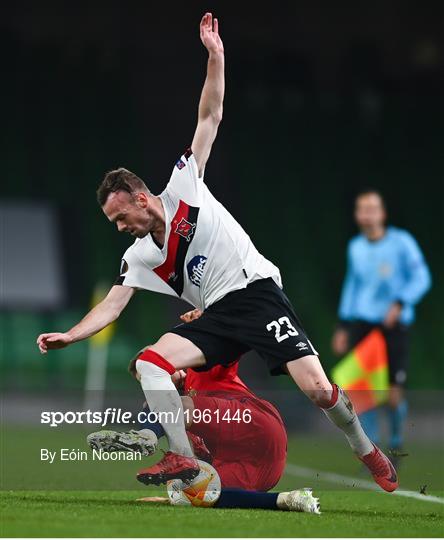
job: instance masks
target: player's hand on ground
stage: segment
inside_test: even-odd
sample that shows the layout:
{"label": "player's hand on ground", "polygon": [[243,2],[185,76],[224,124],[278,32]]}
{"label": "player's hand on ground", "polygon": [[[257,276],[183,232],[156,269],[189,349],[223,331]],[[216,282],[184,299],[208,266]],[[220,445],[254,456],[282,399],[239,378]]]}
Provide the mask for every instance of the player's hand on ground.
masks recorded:
{"label": "player's hand on ground", "polygon": [[202,311],[196,308],[196,309],[189,311],[184,314],[181,315],[180,318],[183,322],[187,323],[191,322],[196,319],[200,318],[201,314],[202,316]]}
{"label": "player's hand on ground", "polygon": [[402,308],[402,307],[397,301],[390,306],[383,323],[385,327],[390,329],[394,327],[398,321],[401,314]]}
{"label": "player's hand on ground", "polygon": [[60,349],[65,347],[72,343],[72,339],[70,335],[66,333],[46,333],[40,335],[37,339],[37,344],[41,353],[46,354],[48,350]]}
{"label": "player's hand on ground", "polygon": [[207,49],[209,53],[223,53],[224,51],[223,43],[219,35],[218,22],[218,18],[213,18],[212,14],[207,12],[203,17],[200,24],[200,37],[204,45]]}
{"label": "player's hand on ground", "polygon": [[334,334],[332,340],[332,349],[334,353],[338,356],[344,355],[347,351],[349,346],[349,341],[348,332],[343,329],[337,329]]}

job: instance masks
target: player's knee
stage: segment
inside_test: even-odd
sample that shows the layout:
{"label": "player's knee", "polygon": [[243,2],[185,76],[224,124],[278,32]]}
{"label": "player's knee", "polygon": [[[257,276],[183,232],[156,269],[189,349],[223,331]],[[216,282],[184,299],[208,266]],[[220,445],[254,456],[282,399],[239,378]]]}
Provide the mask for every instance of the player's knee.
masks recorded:
{"label": "player's knee", "polygon": [[286,365],[288,371],[296,383],[312,402],[318,406],[323,408],[327,407],[330,403],[332,395],[332,386],[325,373],[319,361],[318,357],[314,356],[307,356],[307,357],[290,362]]}
{"label": "player's knee", "polygon": [[160,373],[159,369],[169,374],[170,376],[176,371],[173,365],[169,362],[163,357],[154,351],[149,348],[140,353],[137,359],[136,365],[136,369],[142,379],[146,375],[153,375],[156,373]]}
{"label": "player's knee", "polygon": [[314,404],[322,408],[325,408],[329,406],[331,402],[333,389],[332,385],[323,372],[321,374],[318,370],[314,370],[308,374],[305,393],[311,400]]}
{"label": "player's knee", "polygon": [[329,386],[320,384],[316,386],[316,381],[314,386],[304,392],[311,400],[314,404],[321,408],[329,408],[331,404],[332,394],[332,386],[329,382],[328,385]]}

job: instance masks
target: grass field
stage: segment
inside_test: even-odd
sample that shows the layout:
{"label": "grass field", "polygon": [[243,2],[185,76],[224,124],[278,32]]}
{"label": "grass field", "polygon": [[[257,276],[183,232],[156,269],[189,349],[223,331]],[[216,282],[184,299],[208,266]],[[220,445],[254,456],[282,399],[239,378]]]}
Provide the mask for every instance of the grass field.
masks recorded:
{"label": "grass field", "polygon": [[[438,537],[444,534],[444,504],[421,499],[420,487],[426,485],[427,494],[443,497],[444,467],[442,447],[413,446],[401,469],[401,488],[412,491],[409,497],[359,489],[360,468],[341,439],[327,441],[315,438],[293,439],[289,446],[288,462],[304,468],[305,474],[300,476],[292,468],[283,478],[275,490],[286,490],[311,485],[321,500],[322,516],[277,511],[187,508],[135,502],[136,498],[146,495],[165,495],[164,490],[149,490],[134,480],[134,474],[141,464],[128,462],[100,463],[87,462],[49,465],[36,458],[38,448],[42,446],[41,433],[10,429],[2,444],[1,535],[15,537],[59,536],[64,537],[181,537],[185,536],[226,537],[260,537],[377,536]],[[79,446],[79,432],[54,432],[53,444],[70,448]],[[334,472],[358,479],[356,483],[339,479],[327,479],[316,471]]]}
{"label": "grass field", "polygon": [[443,520],[442,505],[392,497],[377,493],[320,491],[323,513],[319,516],[315,515],[257,510],[207,509],[183,507],[169,507],[134,502],[140,491],[121,491],[108,493],[83,491],[67,492],[43,492],[23,492],[5,493],[2,497],[2,534],[6,536],[115,537],[148,537],[157,536],[180,537],[186,536],[225,537],[370,536],[415,536],[438,537],[443,534]]}

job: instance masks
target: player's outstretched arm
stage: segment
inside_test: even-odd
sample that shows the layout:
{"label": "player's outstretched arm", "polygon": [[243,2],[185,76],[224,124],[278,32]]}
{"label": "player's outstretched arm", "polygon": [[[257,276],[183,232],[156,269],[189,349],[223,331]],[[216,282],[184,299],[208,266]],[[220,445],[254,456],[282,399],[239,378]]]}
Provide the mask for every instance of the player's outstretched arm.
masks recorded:
{"label": "player's outstretched arm", "polygon": [[198,123],[191,147],[198,166],[199,176],[203,175],[204,168],[210,154],[211,148],[217,134],[218,127],[222,119],[224,91],[225,87],[224,74],[224,50],[222,41],[219,35],[218,24],[218,20],[213,18],[212,13],[206,13],[203,17],[200,24],[200,35],[202,42],[208,51],[209,55],[207,67],[207,74],[200,100],[198,114]]}
{"label": "player's outstretched arm", "polygon": [[115,285],[110,290],[105,299],[96,306],[76,325],[72,329],[65,333],[45,333],[40,335],[37,339],[37,344],[41,353],[44,354],[49,350],[56,349],[60,349],[78,341],[88,338],[97,333],[119,317],[120,314],[126,306],[136,290],[126,286]]}

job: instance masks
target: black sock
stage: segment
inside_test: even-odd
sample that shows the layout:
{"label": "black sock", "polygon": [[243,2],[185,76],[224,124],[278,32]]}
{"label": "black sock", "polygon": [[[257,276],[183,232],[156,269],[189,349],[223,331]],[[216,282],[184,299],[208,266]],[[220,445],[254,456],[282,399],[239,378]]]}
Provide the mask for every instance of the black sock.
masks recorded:
{"label": "black sock", "polygon": [[278,493],[274,493],[255,491],[251,491],[239,489],[222,489],[220,497],[214,507],[221,508],[250,508],[273,509],[277,509],[277,501]]}

